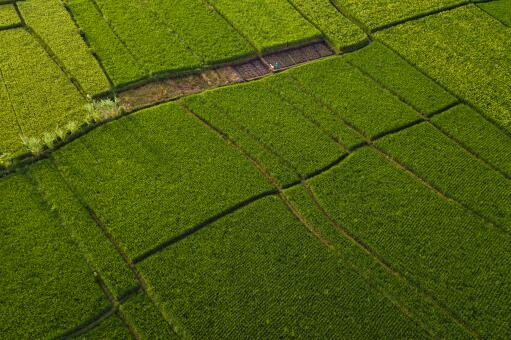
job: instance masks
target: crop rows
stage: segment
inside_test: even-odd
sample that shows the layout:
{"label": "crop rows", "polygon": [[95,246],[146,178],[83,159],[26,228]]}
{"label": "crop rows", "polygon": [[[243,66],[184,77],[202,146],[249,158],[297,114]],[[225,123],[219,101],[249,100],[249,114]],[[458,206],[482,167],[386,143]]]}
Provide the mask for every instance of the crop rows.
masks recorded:
{"label": "crop rows", "polygon": [[[511,207],[509,203],[511,199],[511,184],[508,179],[500,175],[477,159],[468,155],[456,144],[429,125],[418,125],[402,132],[382,139],[376,143],[428,181],[443,192],[465,204],[508,232],[511,231]],[[504,161],[508,158],[505,153],[500,155],[500,161]]]}
{"label": "crop rows", "polygon": [[[50,58],[41,45],[26,31],[22,29],[14,29],[12,30],[0,31],[0,37],[2,41],[2,48],[0,52],[0,65],[2,86],[0,90],[2,102],[6,104],[0,107],[1,114],[12,119],[1,120],[2,130],[6,131],[2,138],[5,149],[2,151],[11,152],[19,151],[21,146],[20,134],[24,134],[29,137],[41,135],[46,132],[53,131],[57,125],[64,126],[69,120],[82,119],[85,100],[54,61]],[[17,120],[21,128],[17,128],[13,123]],[[7,139],[10,132],[11,138]]]}
{"label": "crop rows", "polygon": [[[307,337],[329,337],[341,334],[372,334],[376,336],[388,335],[395,337],[421,334],[416,325],[401,314],[379,294],[372,291],[364,282],[310,235],[276,197],[264,199],[212,225],[206,230],[180,242],[162,253],[143,262],[140,267],[163,304],[163,308],[174,316],[177,322],[183,325],[182,334],[196,338],[211,336],[243,337],[247,336],[268,337],[303,335]],[[382,322],[378,327],[369,321],[377,315]],[[169,269],[168,275],[159,275],[162,266]]]}
{"label": "crop rows", "polygon": [[0,5],[0,30],[6,29],[14,26],[20,24],[20,19],[17,14],[14,8],[14,6],[10,5]]}
{"label": "crop rows", "polygon": [[[106,226],[126,253],[132,258],[142,253],[150,247],[169,238],[236,203],[268,189],[268,184],[237,152],[226,148],[221,140],[206,130],[193,118],[175,104],[165,104],[128,117],[117,124],[105,125],[55,153],[55,159],[70,185]],[[224,177],[225,172],[232,175]],[[148,139],[143,136],[153,136]]]}
{"label": "crop rows", "polygon": [[[511,96],[505,84],[509,84],[511,79],[509,54],[511,50],[511,37],[509,29],[475,6],[468,6],[405,24],[376,34],[376,38],[380,39],[404,56],[408,60],[444,86],[450,89],[460,97],[465,99],[488,117],[504,127],[507,131],[511,131]],[[478,30],[470,29],[471,24],[477,26]]]}
{"label": "crop rows", "polygon": [[250,0],[241,2],[233,0],[208,0],[209,3],[224,16],[224,18],[255,46],[260,53],[268,53],[276,50],[303,44],[312,41],[321,39],[321,33],[285,0],[270,1],[268,0]]}
{"label": "crop rows", "polygon": [[7,338],[19,338],[24,337],[37,338],[58,336],[69,328],[94,316],[96,312],[106,306],[107,302],[95,282],[93,274],[61,224],[41,202],[40,198],[27,177],[20,175],[16,175],[0,181],[0,193],[2,240],[0,251],[3,260],[1,268],[2,304],[0,315],[0,333]]}
{"label": "crop rows", "polygon": [[511,0],[501,0],[497,1],[484,2],[480,3],[477,5],[486,12],[494,17],[498,20],[504,25],[511,27]]}
{"label": "crop rows", "polygon": [[460,0],[440,0],[420,1],[406,0],[408,1],[396,0],[379,0],[375,1],[371,0],[334,0],[334,3],[341,8],[345,9],[349,13],[359,20],[370,29],[374,29],[391,23],[396,22],[425,13],[437,10],[465,2]]}
{"label": "crop rows", "polygon": [[[108,90],[108,82],[96,61],[89,52],[87,46],[78,33],[78,31],[65,9],[59,1],[37,0],[21,1],[18,6],[25,22],[39,36],[65,67],[70,76],[76,79],[85,92],[91,96]],[[65,113],[56,111],[60,114]]]}
{"label": "crop rows", "polygon": [[359,27],[344,16],[339,13],[329,0],[322,0],[313,2],[305,0],[288,0],[292,5],[306,18],[321,31],[324,36],[335,49],[337,52],[355,45],[359,43],[367,38],[365,34]]}
{"label": "crop rows", "polygon": [[[375,34],[378,41],[357,52],[316,61],[259,80],[212,90],[133,113],[102,126],[60,148],[44,159],[0,180],[0,231],[6,240],[0,246],[3,259],[0,300],[0,333],[7,337],[158,338],[246,337],[367,338],[508,338],[510,288],[511,164],[508,156],[511,138],[501,116],[488,114],[491,107],[506,110],[506,97],[490,98],[491,89],[506,94],[501,85],[484,89],[476,96],[441,80],[455,76],[437,64],[446,61],[429,50],[451,48],[455,24],[465,47],[482,39],[462,24],[472,20],[487,24],[503,46],[493,62],[500,71],[506,66],[506,27],[474,5],[416,20]],[[167,2],[157,0],[126,2],[67,0],[67,5],[99,57],[114,86],[157,74],[172,67],[185,71],[224,59],[243,50],[239,56],[314,40],[335,18],[329,6],[291,0],[236,3],[228,0],[182,1],[171,18]],[[18,132],[37,130],[54,109],[63,102],[78,116],[85,101],[79,87],[95,82],[69,80],[74,68],[58,56],[59,33],[42,25],[0,31],[0,38],[8,47],[0,50],[0,114],[6,127]],[[422,4],[380,1],[366,4],[374,27],[449,5],[445,0]],[[489,71],[490,57],[473,49],[451,50],[456,68],[466,56],[466,68]],[[227,37],[222,48],[213,48],[215,38],[203,43],[196,38],[215,28]],[[353,1],[336,1],[340,14],[365,15]],[[184,10],[194,10],[205,26],[189,21]],[[158,45],[165,38],[172,43],[163,55]],[[33,100],[44,115],[29,115]],[[25,4],[22,12],[29,18],[37,10]],[[173,66],[178,51],[183,52],[182,66]],[[62,9],[47,3],[50,17]],[[100,56],[118,51],[120,55],[106,60]],[[493,100],[492,106],[480,107],[483,99]],[[450,17],[457,19],[450,27],[444,23]],[[498,79],[504,81],[509,73],[500,72]],[[116,66],[126,56],[126,68]],[[122,11],[131,21],[120,21]],[[424,41],[410,39],[412,32]]]}

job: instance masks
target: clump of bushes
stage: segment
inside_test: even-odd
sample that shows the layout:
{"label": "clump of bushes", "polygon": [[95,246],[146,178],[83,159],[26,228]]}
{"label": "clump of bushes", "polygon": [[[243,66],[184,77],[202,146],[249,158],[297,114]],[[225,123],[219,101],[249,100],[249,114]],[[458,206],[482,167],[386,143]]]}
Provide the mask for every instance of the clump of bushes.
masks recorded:
{"label": "clump of bushes", "polygon": [[113,100],[106,99],[98,101],[93,101],[85,106],[87,112],[87,116],[86,121],[90,124],[101,122],[113,119],[118,117],[123,113],[123,108],[119,105],[119,101],[116,99]]}
{"label": "clump of bushes", "polygon": [[[120,105],[117,99],[105,99],[97,101],[92,101],[85,106],[86,114],[85,118],[83,122],[71,121],[63,126],[57,126],[55,130],[44,133],[41,137],[36,137],[20,136],[22,143],[27,151],[35,156],[39,156],[43,151],[53,149],[57,144],[65,141],[71,136],[75,134],[87,126],[92,125],[111,120],[118,117],[123,113],[123,109]],[[2,154],[0,161],[0,165],[2,165],[2,159],[9,157],[12,161],[12,155],[8,154]]]}

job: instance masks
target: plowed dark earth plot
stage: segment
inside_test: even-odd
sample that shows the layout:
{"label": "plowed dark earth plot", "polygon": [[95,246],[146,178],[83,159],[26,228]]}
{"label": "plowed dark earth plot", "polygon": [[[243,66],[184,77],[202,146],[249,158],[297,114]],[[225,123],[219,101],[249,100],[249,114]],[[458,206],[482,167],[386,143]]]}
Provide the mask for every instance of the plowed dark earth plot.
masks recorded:
{"label": "plowed dark earth plot", "polygon": [[511,330],[511,1],[289,0],[0,0],[0,308],[0,339],[422,339],[509,339]]}

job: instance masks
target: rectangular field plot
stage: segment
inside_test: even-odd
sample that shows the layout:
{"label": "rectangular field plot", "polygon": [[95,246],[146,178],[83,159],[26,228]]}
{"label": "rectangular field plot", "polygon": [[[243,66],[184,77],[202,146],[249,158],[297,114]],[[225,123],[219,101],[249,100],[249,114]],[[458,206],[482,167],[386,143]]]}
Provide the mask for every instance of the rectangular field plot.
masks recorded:
{"label": "rectangular field plot", "polygon": [[0,204],[2,211],[0,218],[0,231],[2,238],[0,245],[0,254],[2,258],[2,264],[0,268],[0,283],[2,287],[0,294],[0,333],[3,337],[12,339],[27,338],[54,338],[98,315],[109,304],[96,282],[93,274],[68,233],[51,212],[50,207],[45,205],[28,178],[21,175],[15,175],[0,180]]}
{"label": "rectangular field plot", "polygon": [[378,84],[347,63],[340,56],[291,69],[289,73],[304,89],[304,94],[312,96],[317,102],[327,106],[343,119],[369,138],[405,125],[418,119],[417,113],[387,91],[380,88]]}
{"label": "rectangular field plot", "polygon": [[[370,252],[378,262],[389,268],[411,287],[411,291],[434,303],[439,311],[452,322],[461,326],[456,331],[449,326],[450,338],[472,337],[477,334],[482,337],[510,337],[511,331],[507,326],[511,319],[508,308],[511,297],[509,267],[511,244],[510,238],[490,226],[470,212],[442,198],[434,192],[369,148],[363,148],[329,171],[309,181],[313,191],[321,205],[329,215],[351,234],[353,239]],[[502,197],[487,198],[490,203],[497,204]],[[435,329],[437,326],[425,324],[426,328]],[[445,333],[431,335],[443,338]],[[458,176],[444,171],[451,178]],[[400,145],[408,143],[403,140]]]}
{"label": "rectangular field plot", "polygon": [[148,109],[99,128],[56,152],[54,156],[58,167],[71,186],[83,200],[95,213],[100,221],[127,254],[133,258],[195,226],[203,221],[271,188],[264,177],[260,175],[252,164],[220,138],[206,128],[195,118],[172,103]]}
{"label": "rectangular field plot", "polygon": [[147,75],[146,71],[133,54],[116,35],[112,30],[108,23],[102,15],[90,0],[67,0],[66,3],[72,12],[74,18],[79,26],[83,31],[87,40],[96,54],[100,57],[103,66],[110,77],[113,83],[117,86],[135,81]]}
{"label": "rectangular field plot", "polygon": [[462,202],[469,207],[507,231],[511,233],[511,181],[489,167],[480,160],[467,153],[463,148],[428,124],[421,124],[382,139],[376,143],[392,156],[414,171],[421,177],[426,179],[441,191]]}
{"label": "rectangular field plot", "polygon": [[200,0],[182,0],[178,1],[156,0],[148,0],[148,5],[159,17],[175,31],[192,50],[196,54],[201,58],[206,65],[222,63],[255,55],[256,51],[249,44],[238,32],[213,9],[207,6],[206,1]]}
{"label": "rectangular field plot", "polygon": [[289,2],[306,18],[318,28],[333,47],[338,52],[343,48],[359,43],[367,38],[364,32],[336,9],[329,0],[309,1],[311,0],[290,0]]}
{"label": "rectangular field plot", "polygon": [[479,114],[465,105],[461,105],[434,117],[432,121],[451,136],[472,151],[507,175],[511,177],[511,137]]}
{"label": "rectangular field plot", "polygon": [[72,77],[76,78],[86,93],[91,96],[108,90],[108,83],[106,78],[94,57],[89,53],[88,48],[82,38],[80,37],[79,32],[68,13],[60,1],[50,0],[31,0],[27,1],[22,1],[18,3],[21,14],[26,22],[48,46],[56,56],[63,64]]}
{"label": "rectangular field plot", "polygon": [[[61,126],[72,120],[82,121],[84,113],[83,107],[86,102],[75,87],[39,44],[29,33],[22,29],[15,29],[11,30],[0,31],[0,38],[2,45],[0,52],[0,70],[2,74],[3,82],[0,92],[0,100],[7,105],[0,108],[0,112],[12,118],[0,121],[1,126],[0,135],[6,152],[15,152],[21,150],[21,143],[20,134],[30,137],[40,137],[43,133],[54,130],[56,126]],[[22,131],[14,124],[16,116]]]}
{"label": "rectangular field plot", "polygon": [[368,46],[354,53],[346,55],[345,59],[350,63],[361,69],[378,82],[395,93],[421,113],[426,114],[432,113],[456,102],[458,100],[448,93],[437,84],[421,73],[395,53],[380,43],[374,42]]}
{"label": "rectangular field plot", "polygon": [[511,30],[475,6],[467,6],[408,23],[376,34],[376,38],[382,40],[412,63],[443,85],[451,90],[485,113],[488,117],[501,125],[511,132],[511,94],[508,87],[511,82]]}
{"label": "rectangular field plot", "polygon": [[322,338],[363,337],[420,338],[426,335],[388,300],[376,291],[309,233],[276,197],[269,197],[254,203],[220,220],[139,264],[139,268],[167,314],[171,316],[181,337],[202,338],[221,338],[227,335],[231,338],[284,338],[296,336],[307,338]]}
{"label": "rectangular field plot", "polygon": [[20,19],[14,8],[14,6],[9,4],[3,5],[0,4],[0,30],[9,28],[17,25],[20,24]]}
{"label": "rectangular field plot", "polygon": [[[196,69],[200,66],[200,59],[191,52],[183,43],[173,30],[155,16],[153,12],[144,5],[142,1],[120,0],[113,1],[107,0],[97,0],[98,8],[119,38],[138,60],[151,74],[156,75],[160,73],[174,73]],[[112,39],[107,35],[104,39]]]}
{"label": "rectangular field plot", "polygon": [[[296,174],[304,176],[334,161],[346,150],[327,134],[317,127],[311,119],[298,108],[285,101],[278,95],[265,86],[266,82],[270,77],[256,82],[236,86],[205,93],[201,97],[208,103],[206,107],[191,104],[191,108],[217,128],[232,136],[242,146],[251,140],[263,148],[262,162],[265,164],[266,154],[273,155],[279,159],[282,167],[287,168]],[[314,114],[314,107],[310,107],[309,116]],[[269,172],[279,172],[275,169],[269,168]],[[210,107],[217,107],[211,111]],[[258,158],[258,154],[253,156]]]}
{"label": "rectangular field plot", "polygon": [[114,247],[94,221],[85,207],[81,205],[79,199],[69,188],[54,166],[48,161],[42,161],[33,165],[30,170],[30,175],[37,185],[40,192],[49,203],[62,222],[73,234],[82,252],[95,271],[100,275],[112,294],[117,298],[137,285],[133,274],[126,264],[116,251]]}
{"label": "rectangular field plot", "polygon": [[225,18],[251,42],[255,45],[259,52],[266,53],[287,47],[299,45],[315,40],[321,40],[321,33],[311,24],[285,0],[248,0],[244,1],[228,0],[210,0],[209,3],[215,7]]}
{"label": "rectangular field plot", "polygon": [[460,0],[406,0],[334,0],[335,4],[358,19],[369,28],[372,29],[395,22],[399,21],[422,14],[458,4],[464,2]]}

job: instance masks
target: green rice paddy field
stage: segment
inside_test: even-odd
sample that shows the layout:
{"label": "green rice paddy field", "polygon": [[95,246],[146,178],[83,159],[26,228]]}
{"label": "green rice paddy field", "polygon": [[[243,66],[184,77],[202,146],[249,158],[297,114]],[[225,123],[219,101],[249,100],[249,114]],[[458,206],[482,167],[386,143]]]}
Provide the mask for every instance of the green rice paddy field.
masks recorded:
{"label": "green rice paddy field", "polygon": [[[393,0],[0,0],[0,313],[0,339],[253,339],[420,339],[511,338],[511,1]],[[272,72],[262,78],[194,92],[169,101],[147,99],[145,108],[131,111],[122,107],[116,96],[170,79],[194,76],[317,42],[326,42],[334,54],[279,71],[272,64]]]}

